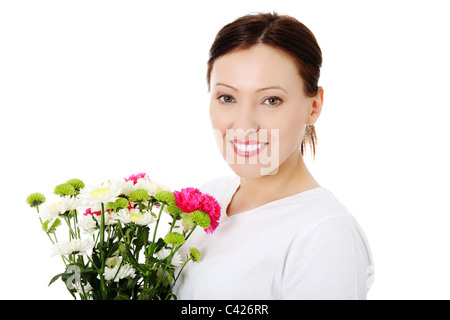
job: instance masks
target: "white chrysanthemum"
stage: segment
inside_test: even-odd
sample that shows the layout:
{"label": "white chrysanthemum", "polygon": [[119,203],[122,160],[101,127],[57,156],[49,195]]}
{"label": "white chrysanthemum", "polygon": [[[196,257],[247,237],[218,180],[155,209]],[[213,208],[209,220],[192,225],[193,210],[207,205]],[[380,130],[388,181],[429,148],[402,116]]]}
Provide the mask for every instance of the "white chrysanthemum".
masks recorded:
{"label": "white chrysanthemum", "polygon": [[102,203],[106,204],[109,202],[114,202],[121,193],[122,193],[121,184],[119,181],[109,181],[97,186],[91,186],[83,188],[80,192],[79,198],[82,204],[88,207],[95,207]]}
{"label": "white chrysanthemum", "polygon": [[107,267],[112,268],[113,268],[121,263],[122,259],[122,257],[120,256],[114,256],[106,259],[105,263]]}
{"label": "white chrysanthemum", "polygon": [[[81,216],[77,225],[84,233],[91,234],[97,230],[98,230],[101,223],[101,215],[91,214],[87,214],[89,215],[85,215]],[[104,216],[105,214],[105,226],[112,225],[114,225],[118,222],[115,218],[114,214],[105,211]]]}
{"label": "white chrysanthemum", "polygon": [[[169,256],[171,251],[170,249],[164,249],[164,248],[155,253],[154,256],[160,260],[162,260]],[[181,255],[177,252],[176,251],[172,257],[172,259],[171,264],[175,266],[175,267],[180,266],[184,263],[183,262]]]}
{"label": "white chrysanthemum", "polygon": [[55,243],[53,247],[53,252],[52,256],[58,255],[81,254],[85,255],[87,250],[92,249],[94,246],[94,241],[90,239],[87,239],[83,240],[74,240],[67,242],[63,242]]}
{"label": "white chrysanthemum", "polygon": [[88,234],[92,234],[94,232],[98,229],[96,221],[95,221],[91,215],[85,215],[87,216],[82,216],[77,224],[77,227],[81,229],[84,233]]}
{"label": "white chrysanthemum", "polygon": [[71,211],[77,209],[79,205],[79,199],[75,197],[65,196],[62,200],[56,204],[57,208],[60,212],[62,214],[68,211]]}
{"label": "white chrysanthemum", "polygon": [[157,186],[157,190],[156,192],[164,190],[162,191],[165,191],[173,192],[173,190],[167,186],[161,183],[157,182],[156,181]]}
{"label": "white chrysanthemum", "polygon": [[[105,219],[104,217],[105,222],[105,226],[112,225],[116,224],[117,222],[116,218],[114,214],[107,211],[105,211],[104,213]],[[97,221],[100,226],[101,223],[101,215],[93,215],[93,216]]]}
{"label": "white chrysanthemum", "polygon": [[49,204],[43,204],[39,212],[39,216],[45,220],[52,220],[57,218],[60,214],[60,212],[57,207],[58,206],[57,203],[55,203],[51,205]]}
{"label": "white chrysanthemum", "polygon": [[148,178],[140,178],[142,179],[138,179],[136,184],[133,187],[133,191],[136,190],[146,190],[149,195],[152,196],[156,193],[158,186],[156,183],[157,182],[152,181]]}
{"label": "white chrysanthemum", "polygon": [[119,262],[115,267],[111,268],[107,267],[106,266],[103,274],[105,280],[110,281],[114,278],[114,282],[119,282],[119,280],[125,278],[129,277],[134,278],[136,275],[135,271],[130,264],[123,264],[121,267]]}
{"label": "white chrysanthemum", "polygon": [[133,190],[134,184],[135,183],[131,180],[127,181],[123,180],[120,180],[118,183],[120,184],[122,192],[122,194],[128,197]]}
{"label": "white chrysanthemum", "polygon": [[149,212],[146,212],[142,213],[137,209],[130,209],[126,208],[120,210],[116,213],[114,218],[120,220],[123,224],[135,223],[139,225],[145,226],[155,222],[158,220]]}
{"label": "white chrysanthemum", "polygon": [[80,201],[76,198],[72,198],[69,196],[64,196],[62,200],[52,204],[44,204],[41,209],[39,213],[40,217],[46,220],[54,220],[60,215],[73,210],[77,209]]}
{"label": "white chrysanthemum", "polygon": [[88,281],[86,285],[85,285],[83,289],[81,288],[76,287],[77,291],[77,294],[83,294],[83,292],[84,290],[84,293],[88,293],[93,290],[93,288]]}

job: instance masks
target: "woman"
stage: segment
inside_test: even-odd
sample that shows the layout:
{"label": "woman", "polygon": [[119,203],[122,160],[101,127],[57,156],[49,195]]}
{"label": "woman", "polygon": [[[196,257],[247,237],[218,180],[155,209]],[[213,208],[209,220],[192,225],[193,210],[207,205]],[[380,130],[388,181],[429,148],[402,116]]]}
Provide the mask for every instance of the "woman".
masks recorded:
{"label": "woman", "polygon": [[303,155],[308,144],[315,153],[316,136],[314,125],[322,110],[324,88],[317,86],[322,62],[321,51],[314,36],[308,28],[292,17],[273,14],[258,14],[241,17],[220,30],[210,50],[207,75],[208,86],[211,94],[210,115],[220,152],[237,176],[216,178],[199,189],[212,195],[220,202],[222,210],[219,226],[212,235],[196,229],[184,248],[197,247],[202,255],[202,262],[187,265],[175,288],[178,299],[365,299],[372,277],[372,259],[369,245],[361,228],[344,206],[326,189],[320,186],[305,166]]}

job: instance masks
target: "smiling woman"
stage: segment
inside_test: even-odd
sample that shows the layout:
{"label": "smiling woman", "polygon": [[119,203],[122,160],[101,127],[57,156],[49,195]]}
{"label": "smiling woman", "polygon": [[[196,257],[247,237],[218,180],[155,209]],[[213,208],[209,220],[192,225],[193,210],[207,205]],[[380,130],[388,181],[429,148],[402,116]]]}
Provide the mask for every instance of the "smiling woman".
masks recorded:
{"label": "smiling woman", "polygon": [[323,88],[318,86],[322,58],[321,51],[314,36],[308,28],[292,17],[273,14],[257,14],[241,17],[220,30],[211,48],[207,74],[208,87],[210,92],[210,119],[219,149],[227,163],[238,176],[215,178],[201,188],[219,200],[222,210],[219,226],[213,236],[195,232],[189,240],[189,247],[197,247],[203,253],[202,264],[190,265],[175,289],[180,299],[365,299],[372,280],[373,267],[370,247],[362,229],[353,217],[331,192],[321,186],[310,173],[303,160],[305,145],[309,144],[314,153],[316,138],[314,124],[321,114],[323,102]]}
{"label": "smiling woman", "polygon": [[[318,83],[320,75],[320,70],[322,63],[322,55],[321,50],[314,36],[310,30],[300,22],[289,16],[284,16],[281,18],[276,14],[261,14],[259,15],[250,15],[240,18],[224,27],[218,34],[210,50],[210,56],[208,61],[207,82],[209,90],[211,89],[211,78],[213,67],[217,59],[233,51],[247,49],[259,44],[264,44],[282,50],[282,53],[289,55],[304,82],[304,91],[307,96],[312,97],[317,96],[317,94],[323,95],[323,89],[318,87]],[[309,144],[314,154],[315,151],[316,135],[314,125],[312,124],[305,127],[305,134],[301,146],[301,151],[303,155],[305,144]],[[273,88],[277,88],[277,86],[258,89],[261,90]]]}
{"label": "smiling woman", "polygon": [[[268,143],[267,154],[273,170],[266,173],[273,175],[279,170],[279,164],[283,163],[292,156],[298,157],[293,152],[303,145],[305,140],[304,133],[306,126],[313,126],[321,111],[322,105],[322,91],[320,87],[316,96],[310,97],[305,94],[303,82],[297,71],[297,67],[292,58],[283,51],[264,44],[257,44],[248,49],[242,50],[236,50],[216,60],[211,73],[211,103],[210,114],[213,127],[217,132],[216,136],[221,146],[226,146],[221,150],[231,167],[238,175],[255,178],[261,176],[261,170],[268,161],[263,157],[259,157],[258,162],[251,166],[247,166],[251,157],[247,156],[245,160],[238,162],[239,158],[235,158],[232,148],[227,148],[231,142],[238,150],[250,145],[262,146]],[[236,139],[245,142],[236,144]],[[313,184],[312,177],[309,178]]]}

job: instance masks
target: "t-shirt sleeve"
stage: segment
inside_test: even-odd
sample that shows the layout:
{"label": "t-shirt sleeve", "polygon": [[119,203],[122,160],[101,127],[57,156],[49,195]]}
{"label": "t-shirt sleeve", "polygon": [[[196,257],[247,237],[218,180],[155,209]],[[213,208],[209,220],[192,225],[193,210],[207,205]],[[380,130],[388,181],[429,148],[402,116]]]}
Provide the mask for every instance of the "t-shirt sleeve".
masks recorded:
{"label": "t-shirt sleeve", "polygon": [[364,243],[353,220],[348,217],[334,217],[321,222],[305,236],[303,235],[296,237],[291,244],[285,261],[282,279],[282,293],[283,299],[311,299],[315,300],[338,299],[366,299],[367,291],[367,272],[370,262]]}

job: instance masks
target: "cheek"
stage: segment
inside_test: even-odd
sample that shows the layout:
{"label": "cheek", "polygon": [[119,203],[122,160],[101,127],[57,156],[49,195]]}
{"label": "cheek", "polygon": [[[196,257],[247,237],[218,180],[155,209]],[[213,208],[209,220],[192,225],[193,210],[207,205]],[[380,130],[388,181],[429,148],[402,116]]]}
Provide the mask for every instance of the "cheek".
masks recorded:
{"label": "cheek", "polygon": [[211,103],[210,110],[210,119],[214,137],[217,146],[221,154],[226,158],[226,154],[227,150],[226,145],[226,131],[229,127],[228,128],[228,123],[227,116]]}
{"label": "cheek", "polygon": [[217,107],[212,104],[211,103],[210,110],[210,119],[212,127],[216,130],[220,130],[224,135],[226,130],[228,121],[227,120],[226,114],[223,114],[223,112],[220,112]]}
{"label": "cheek", "polygon": [[299,150],[301,142],[303,138],[305,126],[306,117],[302,114],[298,112],[289,117],[286,117],[284,124],[280,128],[279,136],[280,144],[280,156],[285,157],[289,156],[293,151]]}

